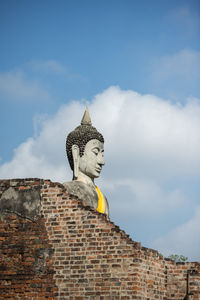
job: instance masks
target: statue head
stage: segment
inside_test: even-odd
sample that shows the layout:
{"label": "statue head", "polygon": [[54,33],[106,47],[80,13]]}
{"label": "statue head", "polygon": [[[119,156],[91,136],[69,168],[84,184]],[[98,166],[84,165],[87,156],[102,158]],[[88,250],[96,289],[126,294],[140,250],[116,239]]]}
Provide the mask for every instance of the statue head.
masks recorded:
{"label": "statue head", "polygon": [[89,114],[87,107],[82,120],[80,126],[76,127],[73,131],[68,134],[66,141],[66,151],[70,166],[73,171],[73,179],[79,179],[79,175],[81,174],[88,177],[93,180],[99,176],[103,165],[104,165],[104,139],[101,133],[98,132],[95,127],[92,126],[91,120]]}

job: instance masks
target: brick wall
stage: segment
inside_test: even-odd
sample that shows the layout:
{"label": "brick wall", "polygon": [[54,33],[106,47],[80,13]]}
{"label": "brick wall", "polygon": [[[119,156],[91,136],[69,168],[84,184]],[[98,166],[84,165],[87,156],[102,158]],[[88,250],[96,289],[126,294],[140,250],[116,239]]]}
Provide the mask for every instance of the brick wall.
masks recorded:
{"label": "brick wall", "polygon": [[[132,241],[126,233],[113,223],[107,220],[105,216],[94,211],[76,198],[70,196],[61,184],[52,182],[48,180],[32,179],[18,179],[14,180],[0,180],[0,203],[1,207],[0,244],[0,253],[1,257],[0,266],[0,299],[147,299],[151,300],[160,299],[168,299],[182,300],[186,296],[187,282],[188,276],[188,292],[193,293],[188,299],[200,299],[200,263],[184,263],[176,264],[171,260],[163,258],[157,251],[142,247],[140,243]],[[8,204],[6,194],[9,188],[12,188],[10,194],[18,205]],[[38,194],[34,191],[38,191],[39,197],[35,203],[30,198]]]}

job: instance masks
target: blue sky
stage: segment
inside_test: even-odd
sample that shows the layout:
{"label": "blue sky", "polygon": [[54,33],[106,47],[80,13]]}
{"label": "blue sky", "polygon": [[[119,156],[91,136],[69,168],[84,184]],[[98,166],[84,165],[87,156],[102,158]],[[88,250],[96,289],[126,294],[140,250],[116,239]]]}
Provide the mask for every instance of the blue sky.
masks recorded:
{"label": "blue sky", "polygon": [[[191,259],[200,259],[200,230],[196,231],[200,214],[199,189],[200,169],[200,142],[199,137],[200,113],[200,1],[154,1],[51,1],[27,1],[7,0],[0,2],[0,29],[1,45],[0,68],[0,120],[1,124],[0,139],[0,178],[27,177],[43,177],[58,181],[70,180],[71,172],[67,164],[64,151],[65,138],[68,132],[76,126],[81,118],[86,103],[88,103],[93,122],[105,137],[106,163],[99,184],[109,198],[112,220],[129,233],[132,238],[142,242],[146,247],[153,247],[165,254],[178,252],[187,256]],[[189,237],[183,242],[182,233]],[[187,245],[194,242],[193,248]]]}

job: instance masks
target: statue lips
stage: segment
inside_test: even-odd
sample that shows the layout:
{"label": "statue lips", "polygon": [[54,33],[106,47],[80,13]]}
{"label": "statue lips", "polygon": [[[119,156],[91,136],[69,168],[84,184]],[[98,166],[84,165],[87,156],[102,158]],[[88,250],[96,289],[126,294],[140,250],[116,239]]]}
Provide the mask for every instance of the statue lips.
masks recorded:
{"label": "statue lips", "polygon": [[101,172],[101,168],[95,168],[95,169],[99,174]]}

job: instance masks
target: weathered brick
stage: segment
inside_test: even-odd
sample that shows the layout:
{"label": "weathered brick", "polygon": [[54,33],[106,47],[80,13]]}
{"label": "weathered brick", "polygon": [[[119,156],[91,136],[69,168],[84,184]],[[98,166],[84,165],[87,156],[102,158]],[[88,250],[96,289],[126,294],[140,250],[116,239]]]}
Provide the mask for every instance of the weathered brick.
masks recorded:
{"label": "weathered brick", "polygon": [[0,299],[108,299],[147,299],[151,300],[160,299],[182,300],[185,296],[187,273],[189,269],[197,272],[190,275],[189,286],[194,300],[200,299],[200,263],[187,263],[177,264],[170,260],[164,258],[155,250],[142,247],[140,243],[132,241],[128,235],[112,222],[108,221],[105,216],[94,211],[76,198],[68,195],[65,189],[61,184],[52,182],[48,180],[31,179],[0,180],[0,195],[11,186],[22,191],[36,188],[40,189],[41,201],[41,211],[35,222],[11,213],[2,213],[0,228]]}

